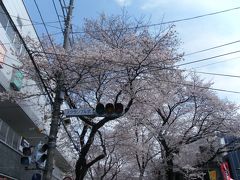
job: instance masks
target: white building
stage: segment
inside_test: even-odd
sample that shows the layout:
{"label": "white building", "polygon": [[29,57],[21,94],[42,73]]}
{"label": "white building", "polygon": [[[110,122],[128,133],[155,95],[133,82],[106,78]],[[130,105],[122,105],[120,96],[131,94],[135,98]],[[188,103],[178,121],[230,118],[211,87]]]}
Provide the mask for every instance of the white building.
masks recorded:
{"label": "white building", "polygon": [[[22,154],[21,150],[24,142],[33,145],[35,145],[41,141],[46,141],[47,136],[41,132],[44,126],[43,121],[44,117],[39,110],[37,105],[33,105],[33,102],[23,102],[16,104],[7,100],[4,101],[0,99],[0,174],[0,178],[5,177],[8,179],[14,179],[25,180],[32,179],[32,175],[35,173],[41,173],[41,170],[25,170],[25,168],[20,162]],[[21,83],[24,78],[22,74],[12,67],[21,64],[13,52],[18,53],[26,53],[18,35],[14,29],[14,25],[17,27],[22,36],[28,35],[32,38],[37,39],[36,33],[32,25],[28,14],[22,0],[13,0],[15,1],[2,0],[0,3],[0,93],[8,92],[21,91]],[[55,166],[53,174],[54,179],[63,179],[63,174],[71,168],[69,164],[60,152],[56,150],[55,161]],[[10,21],[14,21],[14,24]]]}

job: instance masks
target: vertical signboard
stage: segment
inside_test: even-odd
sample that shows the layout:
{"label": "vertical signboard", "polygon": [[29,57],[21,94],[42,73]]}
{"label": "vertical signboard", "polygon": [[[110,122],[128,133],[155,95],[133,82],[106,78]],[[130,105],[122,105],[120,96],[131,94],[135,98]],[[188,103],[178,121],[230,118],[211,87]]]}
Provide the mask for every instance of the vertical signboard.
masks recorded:
{"label": "vertical signboard", "polygon": [[228,162],[222,162],[220,165],[221,171],[223,176],[223,180],[233,180],[231,177],[229,167]]}
{"label": "vertical signboard", "polygon": [[1,69],[5,58],[6,52],[6,50],[4,46],[1,42],[0,40],[0,67]]}

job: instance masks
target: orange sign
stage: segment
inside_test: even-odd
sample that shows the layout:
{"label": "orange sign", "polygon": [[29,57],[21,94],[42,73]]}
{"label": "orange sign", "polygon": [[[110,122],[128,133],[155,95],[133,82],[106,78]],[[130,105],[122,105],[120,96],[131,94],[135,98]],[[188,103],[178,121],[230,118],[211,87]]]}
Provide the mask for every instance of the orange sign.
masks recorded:
{"label": "orange sign", "polygon": [[215,170],[212,170],[208,172],[209,174],[209,176],[210,180],[217,180],[217,174]]}

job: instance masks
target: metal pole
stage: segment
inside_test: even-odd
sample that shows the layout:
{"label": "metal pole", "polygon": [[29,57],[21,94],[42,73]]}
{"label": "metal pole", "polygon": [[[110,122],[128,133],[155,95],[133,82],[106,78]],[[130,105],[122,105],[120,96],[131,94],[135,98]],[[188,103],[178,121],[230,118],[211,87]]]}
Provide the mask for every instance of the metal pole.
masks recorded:
{"label": "metal pole", "polygon": [[67,16],[65,22],[64,38],[63,47],[66,50],[70,49],[69,48],[69,36],[71,28],[72,15],[74,0],[70,0],[68,11]]}
{"label": "metal pole", "polygon": [[[63,89],[63,84],[64,80],[63,75],[60,71],[56,73],[56,85],[55,96],[52,109],[52,118],[48,142],[48,150],[46,163],[45,170],[43,176],[43,180],[50,180],[52,179],[52,175],[54,163],[53,164],[54,158],[54,156],[56,148],[56,144],[58,129],[60,122],[60,109],[63,99],[61,96]],[[65,22],[64,39],[63,46],[66,51],[68,50],[69,46],[69,36],[71,24],[73,6],[74,0],[70,0],[67,15]]]}

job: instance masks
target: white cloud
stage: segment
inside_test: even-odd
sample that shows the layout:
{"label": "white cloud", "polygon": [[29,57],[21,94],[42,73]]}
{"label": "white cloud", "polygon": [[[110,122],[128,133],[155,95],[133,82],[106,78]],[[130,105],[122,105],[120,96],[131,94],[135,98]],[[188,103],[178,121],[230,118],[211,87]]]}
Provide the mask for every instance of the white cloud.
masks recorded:
{"label": "white cloud", "polygon": [[117,5],[123,6],[127,6],[131,4],[132,0],[114,0],[119,4]]}
{"label": "white cloud", "polygon": [[165,0],[146,0],[141,7],[141,9],[145,10],[150,9],[156,8],[162,5],[163,4],[165,4],[169,1]]}
{"label": "white cloud", "polygon": [[143,4],[141,5],[141,9],[145,10],[157,8],[165,6],[172,6],[173,9],[181,7],[192,8],[194,7],[195,8],[212,10],[223,9],[227,7],[233,7],[238,5],[237,2],[226,0],[193,0],[180,0],[182,1],[176,0],[145,0]]}

